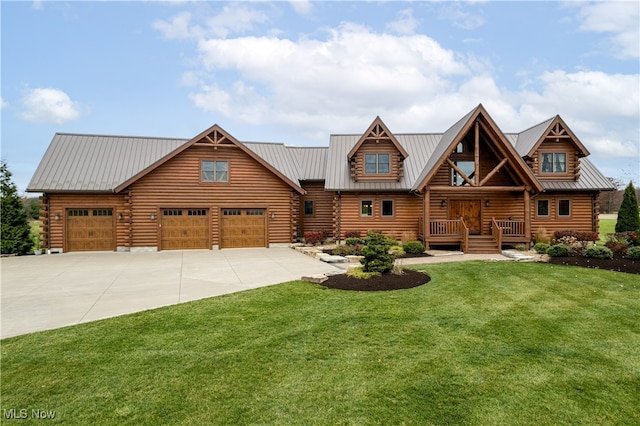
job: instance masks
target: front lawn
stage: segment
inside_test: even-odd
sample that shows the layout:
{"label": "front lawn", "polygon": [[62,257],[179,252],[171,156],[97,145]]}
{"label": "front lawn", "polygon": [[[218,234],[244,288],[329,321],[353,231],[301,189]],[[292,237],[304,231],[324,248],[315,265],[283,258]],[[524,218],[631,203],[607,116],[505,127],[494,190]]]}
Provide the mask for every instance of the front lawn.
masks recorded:
{"label": "front lawn", "polygon": [[599,221],[599,239],[598,244],[603,246],[607,239],[607,234],[615,233],[615,226],[618,219],[604,219],[600,218]]}
{"label": "front lawn", "polygon": [[441,425],[640,424],[640,283],[636,275],[543,264],[504,262],[487,263],[473,262],[417,266],[432,276],[430,284],[392,292],[360,292],[333,290],[298,281],[61,329],[2,340],[2,403],[4,421],[10,409],[55,410],[55,421],[73,424],[392,424]]}

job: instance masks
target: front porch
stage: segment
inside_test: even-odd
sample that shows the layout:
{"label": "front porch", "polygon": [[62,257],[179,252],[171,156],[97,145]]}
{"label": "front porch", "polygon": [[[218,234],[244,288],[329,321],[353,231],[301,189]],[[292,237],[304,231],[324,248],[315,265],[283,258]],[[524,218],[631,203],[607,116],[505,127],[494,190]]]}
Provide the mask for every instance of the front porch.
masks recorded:
{"label": "front porch", "polygon": [[525,221],[508,219],[502,220],[492,218],[489,228],[490,234],[483,235],[479,234],[471,234],[469,228],[462,217],[456,220],[429,220],[426,234],[423,224],[425,224],[424,218],[419,219],[419,234],[424,242],[426,248],[441,246],[459,245],[460,251],[467,253],[500,253],[504,245],[529,244],[529,238],[526,233]]}

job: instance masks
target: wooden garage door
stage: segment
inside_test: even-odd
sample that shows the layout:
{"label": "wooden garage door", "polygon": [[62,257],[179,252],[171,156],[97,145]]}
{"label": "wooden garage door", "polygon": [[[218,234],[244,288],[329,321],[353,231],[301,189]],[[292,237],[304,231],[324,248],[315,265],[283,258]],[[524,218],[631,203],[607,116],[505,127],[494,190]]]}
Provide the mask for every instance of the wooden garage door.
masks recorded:
{"label": "wooden garage door", "polygon": [[221,248],[266,247],[266,233],[265,218],[266,214],[265,209],[223,209],[222,214],[221,237]]}
{"label": "wooden garage door", "polygon": [[203,249],[210,249],[209,238],[209,218],[208,209],[161,209],[162,218],[161,225],[161,250]]}
{"label": "wooden garage door", "polygon": [[75,251],[102,251],[115,249],[113,211],[113,209],[67,209],[66,234],[66,251],[70,252]]}

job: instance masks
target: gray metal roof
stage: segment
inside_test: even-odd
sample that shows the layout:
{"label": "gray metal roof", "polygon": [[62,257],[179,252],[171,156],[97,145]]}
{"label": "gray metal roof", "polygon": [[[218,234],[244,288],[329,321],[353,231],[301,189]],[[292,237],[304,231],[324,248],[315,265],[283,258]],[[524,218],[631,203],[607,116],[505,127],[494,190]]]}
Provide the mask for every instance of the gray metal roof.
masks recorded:
{"label": "gray metal roof", "polygon": [[325,180],[327,165],[328,147],[289,147],[288,149],[297,155],[300,168],[300,180]]}
{"label": "gray metal roof", "polygon": [[426,162],[432,155],[441,137],[437,134],[394,134],[397,140],[409,154],[404,163],[404,175],[400,181],[356,182],[351,178],[350,164],[347,159],[347,155],[351,149],[358,141],[361,135],[331,135],[327,161],[327,167],[325,188],[329,190],[355,191],[360,190],[378,190],[382,191],[405,190],[410,190],[423,169]]}
{"label": "gray metal roof", "polygon": [[545,132],[556,117],[553,117],[515,135],[516,136],[515,143],[512,143],[521,157],[528,155],[531,150],[544,134]]}
{"label": "gray metal roof", "polygon": [[576,180],[541,180],[541,182],[545,191],[551,190],[580,191],[607,190],[614,190],[615,188],[609,180],[586,158],[580,158],[580,177]]}
{"label": "gray metal roof", "polygon": [[285,176],[296,185],[299,185],[300,176],[299,172],[300,168],[298,157],[282,143],[241,142],[244,146],[248,148]]}
{"label": "gray metal roof", "polygon": [[116,187],[173,152],[189,140],[182,139],[111,136],[57,133],[43,157],[27,188],[28,192],[47,192],[51,191],[68,192],[81,191],[104,192],[113,192]]}

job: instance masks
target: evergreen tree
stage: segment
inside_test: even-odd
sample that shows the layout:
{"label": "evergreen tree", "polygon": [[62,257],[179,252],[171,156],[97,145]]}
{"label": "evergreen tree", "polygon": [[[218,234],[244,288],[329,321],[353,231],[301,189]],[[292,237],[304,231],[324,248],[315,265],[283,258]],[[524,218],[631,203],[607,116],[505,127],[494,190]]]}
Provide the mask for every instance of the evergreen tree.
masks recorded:
{"label": "evergreen tree", "polygon": [[640,231],[640,220],[638,203],[638,199],[632,181],[628,185],[625,189],[623,197],[623,200],[618,212],[618,216],[615,228],[615,232],[636,231]]}
{"label": "evergreen tree", "polygon": [[21,199],[18,195],[16,186],[11,179],[12,175],[4,161],[0,161],[0,187],[1,191],[0,206],[1,213],[0,232],[0,249],[2,254],[27,254],[33,246],[33,242],[30,236],[30,229]]}

